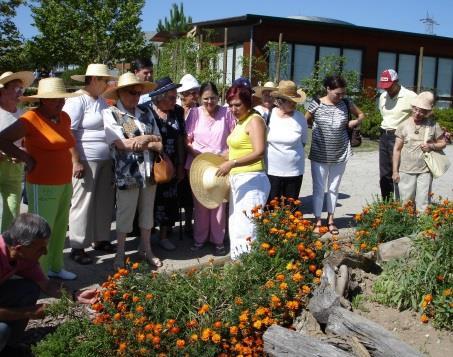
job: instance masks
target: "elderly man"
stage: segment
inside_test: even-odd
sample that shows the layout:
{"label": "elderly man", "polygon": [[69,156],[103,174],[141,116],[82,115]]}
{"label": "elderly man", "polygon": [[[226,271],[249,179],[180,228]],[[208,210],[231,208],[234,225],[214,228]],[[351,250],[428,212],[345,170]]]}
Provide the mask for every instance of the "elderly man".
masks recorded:
{"label": "elderly man", "polygon": [[[19,212],[22,187],[23,171],[23,163],[19,162],[15,159],[7,156],[0,150],[0,198],[2,202],[3,209],[0,213],[0,233],[7,229]],[[32,72],[22,71],[24,72],[5,72],[0,77],[0,132],[15,122],[20,114],[17,108],[19,101],[19,97],[23,95],[24,89],[30,85],[34,79]],[[20,141],[14,144],[20,147]]]}
{"label": "elderly man", "polygon": [[[38,215],[24,212],[15,219],[9,229],[0,236],[0,351],[4,350],[7,345],[14,345],[20,338],[27,324],[29,319],[39,319],[45,317],[45,305],[36,303],[41,291],[52,297],[60,297],[62,293],[62,285],[48,279],[41,269],[38,261],[41,256],[46,254],[48,241],[51,232],[50,227],[46,221]],[[96,290],[87,290],[83,292],[74,293],[73,298],[83,303],[94,303],[96,296]],[[11,278],[15,276],[20,279]]]}
{"label": "elderly man", "polygon": [[399,83],[397,72],[392,69],[387,69],[381,73],[380,80],[377,87],[385,91],[380,95],[379,102],[379,109],[382,117],[381,128],[381,134],[379,144],[379,158],[380,180],[380,186],[382,198],[387,200],[393,197],[394,191],[394,184],[392,178],[392,162],[393,150],[395,143],[395,131],[398,126],[410,116],[412,108],[411,103],[416,96],[414,92],[407,89]]}

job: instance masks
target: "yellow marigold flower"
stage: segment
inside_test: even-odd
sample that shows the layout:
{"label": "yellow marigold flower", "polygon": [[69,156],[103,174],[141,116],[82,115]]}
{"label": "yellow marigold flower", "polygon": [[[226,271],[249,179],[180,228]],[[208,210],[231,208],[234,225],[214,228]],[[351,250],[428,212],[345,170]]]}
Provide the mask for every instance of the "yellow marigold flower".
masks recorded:
{"label": "yellow marigold flower", "polygon": [[248,316],[248,310],[244,311],[239,317],[239,320],[242,322],[247,322],[249,317]]}
{"label": "yellow marigold flower", "polygon": [[221,339],[221,337],[218,333],[214,333],[211,338],[211,341],[216,344],[220,343]]}
{"label": "yellow marigold flower", "polygon": [[264,242],[261,244],[261,248],[264,250],[268,250],[270,248],[270,244],[265,242]]}
{"label": "yellow marigold flower", "polygon": [[289,262],[286,267],[287,270],[293,270],[297,269],[297,267],[293,262]]}
{"label": "yellow marigold flower", "polygon": [[231,335],[235,336],[236,334],[237,336],[238,331],[238,327],[236,326],[231,326],[229,330]]}
{"label": "yellow marigold flower", "polygon": [[253,327],[258,330],[260,330],[262,326],[262,321],[260,320],[258,320],[253,323]]}
{"label": "yellow marigold flower", "polygon": [[203,304],[198,311],[198,314],[201,315],[202,315],[209,311],[210,306],[207,304]]}
{"label": "yellow marigold flower", "polygon": [[198,341],[198,337],[199,338],[197,334],[192,334],[190,337],[191,341],[195,342]]}
{"label": "yellow marigold flower", "polygon": [[202,333],[201,337],[203,341],[209,341],[210,337],[211,337],[212,333],[211,329],[207,328],[205,328],[202,332]]}
{"label": "yellow marigold flower", "polygon": [[305,294],[309,294],[311,292],[311,288],[308,286],[307,285],[303,285],[302,288],[302,292]]}
{"label": "yellow marigold flower", "polygon": [[284,282],[282,282],[279,286],[280,289],[283,290],[287,290],[288,288],[288,284]]}
{"label": "yellow marigold flower", "polygon": [[138,340],[136,341],[140,343],[143,342],[145,339],[145,335],[143,334],[138,334],[136,338]]}
{"label": "yellow marigold flower", "polygon": [[268,289],[273,288],[275,284],[274,283],[272,280],[268,280],[265,284],[265,287]]}
{"label": "yellow marigold flower", "polygon": [[321,241],[317,240],[314,244],[316,249],[319,250],[323,248],[323,243]]}
{"label": "yellow marigold flower", "polygon": [[443,296],[447,297],[452,295],[453,293],[453,292],[452,288],[448,288],[443,291]]}
{"label": "yellow marigold flower", "polygon": [[426,295],[425,295],[423,299],[428,303],[432,302],[433,298],[432,294],[428,294]]}

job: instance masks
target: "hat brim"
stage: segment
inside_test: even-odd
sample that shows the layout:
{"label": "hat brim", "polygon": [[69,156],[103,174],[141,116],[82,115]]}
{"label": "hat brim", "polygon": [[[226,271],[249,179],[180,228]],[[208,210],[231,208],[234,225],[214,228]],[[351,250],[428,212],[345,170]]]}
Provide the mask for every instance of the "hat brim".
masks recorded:
{"label": "hat brim", "polygon": [[275,98],[281,98],[286,100],[291,101],[298,104],[305,102],[306,98],[306,94],[303,90],[299,89],[298,91],[297,89],[297,96],[289,96],[282,93],[278,91],[272,92],[270,95]]}
{"label": "hat brim", "polygon": [[187,91],[196,89],[199,90],[201,86],[199,85],[194,85],[196,86],[191,86],[187,88],[186,88],[183,86],[182,86],[177,89],[177,93],[182,93]]}
{"label": "hat brim", "polygon": [[432,111],[433,109],[433,107],[430,107],[428,106],[424,103],[416,99],[410,104],[414,107],[416,107],[425,110]]}
{"label": "hat brim", "polygon": [[32,72],[28,71],[19,71],[21,72],[16,72],[4,77],[4,78],[0,79],[0,84],[3,85],[15,80],[20,80],[25,88],[30,86],[34,81],[35,79]]}
{"label": "hat brim", "polygon": [[152,82],[141,82],[137,83],[132,83],[113,87],[104,92],[102,95],[105,99],[110,99],[117,100],[118,98],[118,90],[120,89],[129,87],[139,85],[143,86],[143,90],[141,92],[142,95],[147,93],[153,90],[156,86],[156,84]]}
{"label": "hat brim", "polygon": [[193,160],[189,173],[190,184],[194,195],[201,204],[207,208],[212,209],[219,207],[223,203],[228,202],[230,189],[228,176],[215,177],[217,185],[213,188],[206,188],[203,182],[203,176],[208,168],[217,169],[220,165],[226,161],[222,156],[217,155],[210,153],[204,153],[199,155]]}
{"label": "hat brim", "polygon": [[168,85],[153,91],[150,94],[149,92],[149,97],[153,97],[158,95],[163,94],[169,91],[180,88],[183,85],[179,84],[173,83],[169,85]]}
{"label": "hat brim", "polygon": [[272,91],[276,91],[279,89],[276,87],[269,87],[261,86],[257,86],[252,88],[254,92],[253,95],[259,98],[263,97],[262,96],[262,92],[265,91],[269,91],[274,92]]}
{"label": "hat brim", "polygon": [[388,89],[396,82],[394,81],[390,81],[384,82],[380,81],[379,83],[378,81],[378,88],[383,89]]}
{"label": "hat brim", "polygon": [[115,80],[118,78],[110,75],[96,75],[92,74],[94,75],[72,75],[70,78],[73,80],[80,82],[85,82],[85,79],[87,76],[92,77],[99,77],[106,78],[109,80]]}
{"label": "hat brim", "polygon": [[55,92],[57,93],[52,93],[39,95],[39,94],[30,96],[20,97],[21,102],[36,102],[40,100],[41,99],[63,99],[81,96],[83,94],[79,92],[70,93],[66,92]]}

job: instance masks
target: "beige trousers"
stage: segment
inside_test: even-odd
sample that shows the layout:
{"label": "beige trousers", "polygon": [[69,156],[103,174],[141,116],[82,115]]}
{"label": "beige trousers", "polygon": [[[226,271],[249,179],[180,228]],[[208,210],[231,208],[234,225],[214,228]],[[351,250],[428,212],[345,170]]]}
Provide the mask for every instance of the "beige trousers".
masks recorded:
{"label": "beige trousers", "polygon": [[423,212],[427,207],[430,202],[430,195],[432,183],[433,178],[430,172],[414,174],[400,172],[400,180],[398,184],[400,198],[404,203],[410,200],[416,203],[416,208],[419,212]]}
{"label": "beige trousers", "polygon": [[83,249],[88,247],[91,243],[99,241],[110,241],[110,230],[113,212],[114,203],[113,170],[113,164],[112,160],[104,160],[100,161],[81,161],[84,167],[84,175],[81,179],[72,178],[73,192],[69,217],[69,235],[71,247],[77,249]]}

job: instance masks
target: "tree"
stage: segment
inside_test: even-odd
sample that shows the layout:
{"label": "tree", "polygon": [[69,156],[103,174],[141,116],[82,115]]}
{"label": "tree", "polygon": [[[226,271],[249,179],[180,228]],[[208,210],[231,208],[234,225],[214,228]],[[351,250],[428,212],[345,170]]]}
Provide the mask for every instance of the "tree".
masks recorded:
{"label": "tree", "polygon": [[144,0],[41,0],[31,7],[35,25],[41,34],[33,38],[32,50],[36,51],[36,56],[41,63],[51,66],[59,64],[64,66],[72,64],[84,66],[90,63],[103,63],[112,64],[123,61],[129,61],[143,51],[146,46],[144,36],[140,26],[140,18],[144,4]]}
{"label": "tree", "polygon": [[183,5],[181,2],[179,6],[175,3],[172,4],[172,9],[170,9],[170,19],[164,18],[164,22],[161,20],[159,20],[157,28],[158,33],[163,31],[171,33],[181,33],[186,32],[190,29],[192,21],[192,17],[186,17],[184,13]]}
{"label": "tree", "polygon": [[1,0],[0,3],[0,73],[17,70],[18,63],[17,58],[20,53],[23,39],[12,19],[16,16],[16,8],[25,2],[21,0]]}

